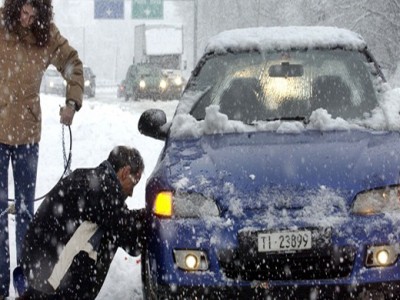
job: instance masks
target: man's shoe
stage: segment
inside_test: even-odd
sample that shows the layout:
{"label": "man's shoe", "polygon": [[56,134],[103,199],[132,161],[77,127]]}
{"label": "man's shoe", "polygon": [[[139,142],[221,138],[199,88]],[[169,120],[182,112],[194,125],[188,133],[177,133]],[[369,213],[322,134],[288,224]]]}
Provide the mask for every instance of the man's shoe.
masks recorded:
{"label": "man's shoe", "polygon": [[21,267],[19,266],[15,268],[13,272],[13,281],[14,287],[18,296],[20,296],[24,294],[27,289],[28,286],[27,281],[23,273],[23,271]]}

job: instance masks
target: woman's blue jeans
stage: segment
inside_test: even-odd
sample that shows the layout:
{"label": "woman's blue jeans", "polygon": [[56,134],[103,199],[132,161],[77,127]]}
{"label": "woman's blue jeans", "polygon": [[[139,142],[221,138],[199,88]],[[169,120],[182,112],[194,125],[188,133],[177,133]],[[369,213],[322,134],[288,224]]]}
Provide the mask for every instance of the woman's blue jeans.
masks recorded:
{"label": "woman's blue jeans", "polygon": [[29,224],[33,217],[34,211],[34,202],[38,162],[39,144],[32,144],[12,146],[0,143],[0,238],[0,296],[7,296],[9,292],[10,278],[10,261],[9,240],[8,213],[4,213],[8,207],[8,170],[10,162],[12,166],[14,182],[15,203],[16,215],[15,219],[16,223],[16,248],[17,262],[19,261],[23,239]]}

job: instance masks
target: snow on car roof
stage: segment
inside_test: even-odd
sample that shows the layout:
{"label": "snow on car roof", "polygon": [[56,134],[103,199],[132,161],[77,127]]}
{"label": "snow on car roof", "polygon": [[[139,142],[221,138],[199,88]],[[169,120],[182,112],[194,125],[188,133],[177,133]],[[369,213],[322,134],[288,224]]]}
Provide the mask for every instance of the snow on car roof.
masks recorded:
{"label": "snow on car roof", "polygon": [[206,53],[225,53],[228,49],[231,51],[241,51],[250,49],[255,50],[278,50],[301,49],[324,48],[334,48],[338,47],[350,50],[361,50],[366,47],[366,43],[362,37],[358,34],[349,30],[335,27],[311,26],[291,26],[287,27],[261,27],[237,29],[225,31],[218,34],[210,39],[205,50]]}

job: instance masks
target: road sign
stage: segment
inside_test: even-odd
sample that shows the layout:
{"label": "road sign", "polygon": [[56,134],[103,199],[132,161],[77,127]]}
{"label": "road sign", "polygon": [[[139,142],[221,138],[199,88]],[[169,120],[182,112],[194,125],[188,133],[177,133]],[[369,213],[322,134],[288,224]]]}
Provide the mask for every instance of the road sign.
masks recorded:
{"label": "road sign", "polygon": [[124,1],[122,0],[95,0],[94,6],[95,10],[94,13],[95,19],[123,19],[124,17]]}
{"label": "road sign", "polygon": [[163,19],[163,0],[132,0],[132,18],[135,19]]}

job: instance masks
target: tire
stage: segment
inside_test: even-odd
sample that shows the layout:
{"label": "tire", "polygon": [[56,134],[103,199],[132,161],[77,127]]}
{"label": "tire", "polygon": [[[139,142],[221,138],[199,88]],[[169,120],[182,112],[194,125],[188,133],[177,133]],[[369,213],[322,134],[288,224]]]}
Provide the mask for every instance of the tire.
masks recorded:
{"label": "tire", "polygon": [[95,97],[96,92],[96,88],[94,85],[91,89],[90,97]]}
{"label": "tire", "polygon": [[142,254],[142,258],[141,262],[142,264],[141,268],[142,272],[141,271],[142,277],[142,287],[143,299],[146,300],[157,300],[158,298],[155,287],[154,286],[151,280],[150,271],[150,264],[148,252],[144,249],[143,248]]}

